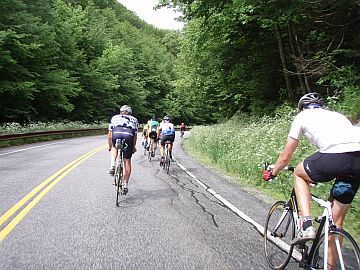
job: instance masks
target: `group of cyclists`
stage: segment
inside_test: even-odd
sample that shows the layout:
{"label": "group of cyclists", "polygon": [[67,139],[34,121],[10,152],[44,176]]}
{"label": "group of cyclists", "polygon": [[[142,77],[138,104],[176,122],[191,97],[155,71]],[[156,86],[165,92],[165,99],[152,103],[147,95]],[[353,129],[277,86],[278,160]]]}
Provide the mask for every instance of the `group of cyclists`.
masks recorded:
{"label": "group of cyclists", "polygon": [[[360,128],[355,126],[342,114],[323,108],[324,101],[320,94],[314,92],[306,94],[299,100],[298,105],[299,112],[292,123],[285,146],[278,158],[274,168],[266,168],[263,172],[263,178],[267,181],[276,177],[288,164],[299,143],[300,138],[304,136],[318,149],[316,153],[304,159],[296,168],[294,174],[294,181],[295,191],[300,209],[301,223],[301,230],[298,234],[299,240],[309,240],[314,239],[316,233],[310,211],[310,186],[319,182],[326,182],[336,179],[329,196],[332,202],[333,218],[337,227],[342,228],[345,216],[356,194],[360,184]],[[113,117],[109,125],[108,141],[111,154],[111,161],[110,174],[113,175],[115,170],[115,163],[117,152],[114,146],[117,138],[125,138],[129,146],[124,155],[124,161],[125,172],[124,177],[126,191],[131,171],[131,155],[136,152],[136,145],[138,126],[138,120],[132,116],[132,109],[127,105],[120,107],[120,114]],[[164,161],[164,149],[165,141],[170,141],[170,156],[172,160],[172,145],[175,139],[175,129],[169,117],[165,116],[160,124],[154,115],[145,126],[142,134],[146,147],[150,139],[154,137],[155,146],[160,139],[160,166]],[[185,130],[183,122],[180,129]]]}
{"label": "group of cyclists", "polygon": [[[108,129],[108,149],[111,154],[109,174],[113,176],[115,172],[115,166],[118,153],[115,144],[117,139],[125,139],[126,141],[127,147],[124,153],[124,182],[123,191],[125,195],[128,191],[128,184],[132,169],[131,164],[131,157],[136,151],[137,134],[139,127],[138,120],[133,116],[131,107],[127,105],[120,106],[120,113],[113,116],[110,121]],[[160,141],[160,166],[162,166],[165,158],[164,155],[164,150],[165,142],[169,141],[170,143],[169,151],[170,159],[173,160],[172,154],[173,144],[175,140],[175,128],[169,116],[165,116],[160,123],[155,115],[143,127],[142,135],[143,141],[142,145],[149,151],[151,151],[151,156],[154,157],[158,142]],[[185,124],[181,122],[180,129],[183,133],[185,130]],[[150,140],[154,140],[153,148],[149,150]]]}
{"label": "group of cyclists", "polygon": [[[149,151],[151,151],[151,156],[154,157],[158,142],[160,141],[160,155],[161,157],[160,162],[160,166],[162,166],[165,158],[164,155],[164,150],[165,142],[169,141],[170,145],[169,150],[170,158],[172,161],[172,153],[173,143],[175,139],[175,129],[174,125],[169,117],[165,116],[159,124],[157,117],[154,116],[144,125],[142,134],[143,140],[143,146]],[[153,140],[153,146],[154,147],[150,148],[150,141]]]}

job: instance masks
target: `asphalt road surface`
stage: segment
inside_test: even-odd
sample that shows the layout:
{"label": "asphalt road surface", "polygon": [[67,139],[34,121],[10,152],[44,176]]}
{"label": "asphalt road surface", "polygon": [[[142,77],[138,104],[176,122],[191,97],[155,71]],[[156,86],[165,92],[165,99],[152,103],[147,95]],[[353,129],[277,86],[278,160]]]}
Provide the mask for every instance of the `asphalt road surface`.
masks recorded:
{"label": "asphalt road surface", "polygon": [[[112,184],[114,179],[108,175],[110,159],[105,136],[87,137],[54,141],[0,149],[0,270],[20,269],[182,269],[269,269],[263,254],[263,238],[260,232],[272,201],[255,192],[244,189],[229,177],[221,176],[203,165],[196,162],[183,151],[182,144],[189,134],[185,133],[185,138],[176,138],[173,154],[175,161],[171,164],[169,176],[159,165],[159,151],[150,163],[145,155],[139,138],[137,146],[138,150],[132,158],[133,170],[129,185],[129,194],[121,197],[120,208],[115,205],[115,188]],[[298,269],[296,262],[291,261],[288,269]]]}

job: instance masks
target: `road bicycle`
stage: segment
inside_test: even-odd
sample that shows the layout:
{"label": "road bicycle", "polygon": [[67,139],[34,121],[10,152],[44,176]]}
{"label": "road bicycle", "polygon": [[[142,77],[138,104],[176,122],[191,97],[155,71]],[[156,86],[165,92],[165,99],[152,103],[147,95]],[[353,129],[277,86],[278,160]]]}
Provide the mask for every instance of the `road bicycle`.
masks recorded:
{"label": "road bicycle", "polygon": [[180,138],[183,138],[184,135],[184,131],[182,129],[180,132]]}
{"label": "road bicycle", "polygon": [[[293,187],[290,197],[288,201],[278,201],[273,204],[267,216],[264,229],[264,248],[266,260],[271,268],[275,270],[285,269],[291,257],[299,262],[299,267],[306,269],[325,269],[360,270],[360,252],[357,244],[350,234],[343,230],[336,227],[333,220],[330,201],[325,201],[311,194],[311,200],[323,209],[323,214],[313,220],[318,224],[316,236],[314,240],[308,241],[296,241],[296,233],[300,230],[301,222],[299,215],[299,208],[297,204],[296,195]],[[329,264],[329,240],[336,247],[331,254],[331,258],[336,259],[336,263]],[[289,180],[293,173],[295,167],[288,166],[284,170],[290,171]],[[274,167],[271,165],[265,167],[269,168]]]}
{"label": "road bicycle", "polygon": [[123,154],[125,150],[126,150],[128,146],[125,139],[117,139],[115,145],[117,149],[118,153],[116,167],[114,181],[114,183],[116,187],[116,205],[119,206],[120,196],[121,195],[126,195],[123,188],[124,178],[124,171]]}
{"label": "road bicycle", "polygon": [[156,143],[154,138],[150,138],[150,142],[148,146],[149,147],[148,150],[149,148],[148,153],[148,158],[151,163],[152,156],[153,158],[155,155],[154,147],[155,143]]}
{"label": "road bicycle", "polygon": [[170,164],[171,163],[170,156],[170,146],[171,142],[170,141],[166,141],[164,142],[165,146],[164,144],[165,151],[165,155],[164,159],[165,157],[163,164],[163,169],[166,170],[167,174],[169,174]]}

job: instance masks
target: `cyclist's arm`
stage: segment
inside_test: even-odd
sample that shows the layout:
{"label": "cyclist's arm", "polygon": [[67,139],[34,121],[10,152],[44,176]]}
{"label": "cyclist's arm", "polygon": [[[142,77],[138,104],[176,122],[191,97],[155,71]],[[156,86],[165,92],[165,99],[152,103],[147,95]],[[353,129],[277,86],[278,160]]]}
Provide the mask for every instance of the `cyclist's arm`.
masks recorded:
{"label": "cyclist's arm", "polygon": [[112,147],[112,132],[110,129],[108,132],[108,150],[110,151]]}
{"label": "cyclist's arm", "polygon": [[284,148],[280,154],[274,167],[272,171],[273,176],[274,175],[278,175],[278,173],[286,167],[291,159],[292,156],[298,145],[298,140],[291,137],[288,137],[287,141],[284,147]]}

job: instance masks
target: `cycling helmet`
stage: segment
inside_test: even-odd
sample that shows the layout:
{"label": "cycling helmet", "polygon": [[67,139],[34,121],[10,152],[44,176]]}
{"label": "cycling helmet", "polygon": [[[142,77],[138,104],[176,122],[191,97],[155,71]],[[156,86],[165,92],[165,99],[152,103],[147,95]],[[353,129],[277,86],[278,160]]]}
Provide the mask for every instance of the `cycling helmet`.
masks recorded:
{"label": "cycling helmet", "polygon": [[163,119],[163,121],[170,121],[170,118],[167,116],[166,115]]}
{"label": "cycling helmet", "polygon": [[123,105],[120,109],[120,113],[122,113],[130,115],[132,114],[132,110],[130,106],[128,105]]}
{"label": "cycling helmet", "polygon": [[315,92],[311,93],[309,93],[304,95],[299,101],[298,104],[298,108],[300,112],[304,107],[305,105],[312,104],[319,104],[321,107],[323,104],[323,100],[320,94]]}

